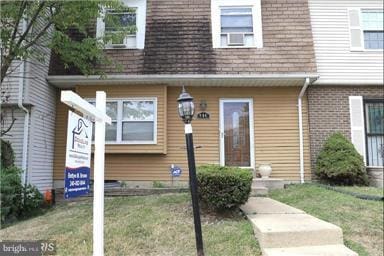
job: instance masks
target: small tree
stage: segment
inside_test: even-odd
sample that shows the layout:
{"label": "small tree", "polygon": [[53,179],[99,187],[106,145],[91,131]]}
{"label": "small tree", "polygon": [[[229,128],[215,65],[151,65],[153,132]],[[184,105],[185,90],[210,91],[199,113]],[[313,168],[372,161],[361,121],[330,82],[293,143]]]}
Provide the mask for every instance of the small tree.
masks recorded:
{"label": "small tree", "polygon": [[[65,68],[74,67],[85,75],[97,74],[104,75],[103,70],[97,69],[98,65],[113,63],[103,52],[104,45],[111,40],[118,40],[135,31],[135,26],[122,26],[121,17],[117,15],[108,15],[104,17],[105,9],[111,9],[118,11],[127,10],[120,0],[88,0],[84,1],[44,0],[37,1],[23,0],[1,0],[0,5],[0,27],[1,81],[1,103],[8,103],[9,94],[5,91],[8,87],[3,85],[3,81],[7,76],[28,78],[23,74],[15,72],[22,61],[36,60],[41,65],[45,65],[41,62],[46,58],[45,49],[49,49],[59,57]],[[97,18],[102,18],[107,22],[110,29],[114,33],[107,33],[99,39],[94,36],[94,28]],[[16,120],[12,107],[10,124],[3,128],[5,114],[2,110],[1,118],[2,120],[1,137],[10,131]],[[79,37],[75,38],[71,37],[69,32],[75,32]]]}
{"label": "small tree", "polygon": [[349,185],[365,185],[368,183],[368,179],[365,168],[363,158],[356,150],[353,144],[340,133],[335,133],[328,138],[318,156],[316,166],[316,174],[319,178],[332,184]]}

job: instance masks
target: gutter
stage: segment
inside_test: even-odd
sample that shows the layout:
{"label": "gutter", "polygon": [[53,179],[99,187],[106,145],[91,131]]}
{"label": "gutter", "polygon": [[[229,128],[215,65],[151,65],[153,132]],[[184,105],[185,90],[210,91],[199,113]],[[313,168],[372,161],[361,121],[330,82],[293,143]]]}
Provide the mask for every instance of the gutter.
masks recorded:
{"label": "gutter", "polygon": [[[28,169],[27,163],[28,159],[28,150],[29,128],[29,121],[30,115],[29,111],[23,104],[23,91],[25,87],[26,82],[24,76],[25,78],[26,69],[25,64],[25,60],[20,60],[22,61],[20,67],[20,72],[18,96],[18,107],[25,112],[24,124],[23,135],[23,139],[22,160],[22,165],[21,167],[23,171],[23,175],[22,179],[24,185],[27,185]],[[23,31],[25,31],[27,24],[24,18],[23,20]]]}
{"label": "gutter", "polygon": [[301,81],[302,79],[309,78],[314,81],[318,78],[318,74],[296,73],[288,73],[274,74],[266,73],[264,74],[160,74],[162,75],[154,74],[133,75],[117,74],[113,74],[102,77],[95,75],[86,76],[80,75],[50,75],[47,77],[47,81],[54,86],[61,88],[70,88],[79,85],[97,85],[95,84],[105,85],[105,83],[112,84],[125,84],[129,83],[138,84],[136,83],[150,84],[154,83],[156,84],[173,83],[178,86],[183,82],[198,82],[210,80],[211,81],[220,81],[224,80],[235,81],[253,81],[258,80],[273,81]]}
{"label": "gutter", "polygon": [[299,151],[300,157],[300,182],[303,183],[304,183],[304,151],[303,132],[302,113],[302,98],[305,93],[307,88],[310,84],[310,79],[308,76],[305,80],[305,81],[298,97],[298,106],[299,126],[299,147],[300,153]]}

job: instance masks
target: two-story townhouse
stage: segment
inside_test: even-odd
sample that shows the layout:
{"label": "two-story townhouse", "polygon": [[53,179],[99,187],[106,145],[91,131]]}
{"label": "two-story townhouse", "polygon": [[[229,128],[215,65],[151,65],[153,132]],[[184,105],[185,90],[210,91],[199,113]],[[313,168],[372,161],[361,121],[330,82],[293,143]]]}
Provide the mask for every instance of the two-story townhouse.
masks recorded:
{"label": "two-story townhouse", "polygon": [[[33,50],[43,53],[42,57],[36,58],[30,57],[24,60],[15,60],[1,85],[1,102],[2,130],[11,128],[1,139],[10,141],[15,155],[15,165],[23,170],[22,181],[26,184],[34,184],[42,193],[53,188],[53,181],[52,177],[54,144],[57,89],[49,84],[46,80],[48,74],[50,59],[50,49],[36,45]],[[19,26],[20,31],[26,28],[25,20]]]}
{"label": "two-story townhouse", "polygon": [[358,151],[364,158],[373,185],[383,186],[384,131],[384,96],[383,73],[383,2],[379,0],[357,0],[353,1],[333,0],[309,0],[314,46],[319,78],[308,90],[312,167],[315,168],[315,160],[326,138],[332,133],[337,131],[341,132],[352,141]]}
{"label": "two-story townhouse", "polygon": [[[170,181],[169,167],[173,164],[179,166],[184,170],[181,179],[186,181],[188,177],[183,125],[177,113],[177,99],[183,85],[193,97],[198,113],[205,112],[209,114],[209,118],[195,118],[192,122],[195,138],[197,164],[212,163],[230,166],[237,166],[255,169],[260,163],[270,163],[272,167],[272,177],[281,178],[289,182],[298,182],[311,179],[308,108],[306,89],[317,78],[308,4],[306,0],[144,0],[123,0],[130,9],[126,12],[117,13],[107,9],[105,15],[117,15],[123,24],[135,24],[138,30],[121,41],[110,42],[104,51],[122,67],[120,71],[111,66],[103,67],[108,77],[101,79],[96,76],[82,76],[72,70],[64,70],[57,59],[53,59],[48,80],[53,85],[61,89],[70,89],[92,102],[98,89],[107,93],[107,111],[113,120],[112,125],[107,127],[106,136],[105,180],[125,180],[145,185],[157,181]],[[68,108],[57,99],[56,110],[56,131],[53,176],[56,187],[63,187],[65,154],[67,112]],[[112,32],[101,18],[95,25],[96,35]]]}

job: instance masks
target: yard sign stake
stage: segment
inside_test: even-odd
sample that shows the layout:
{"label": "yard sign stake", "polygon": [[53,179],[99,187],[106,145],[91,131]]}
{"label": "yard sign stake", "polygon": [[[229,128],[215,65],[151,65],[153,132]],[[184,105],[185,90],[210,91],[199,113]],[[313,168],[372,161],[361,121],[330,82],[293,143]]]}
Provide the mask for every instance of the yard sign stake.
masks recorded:
{"label": "yard sign stake", "polygon": [[86,101],[72,91],[62,91],[61,96],[61,101],[71,107],[81,112],[85,115],[95,119],[95,141],[94,164],[94,185],[93,220],[93,256],[104,256],[104,168],[105,146],[105,123],[111,124],[111,118],[106,115],[106,95],[104,91],[96,91],[96,107]]}

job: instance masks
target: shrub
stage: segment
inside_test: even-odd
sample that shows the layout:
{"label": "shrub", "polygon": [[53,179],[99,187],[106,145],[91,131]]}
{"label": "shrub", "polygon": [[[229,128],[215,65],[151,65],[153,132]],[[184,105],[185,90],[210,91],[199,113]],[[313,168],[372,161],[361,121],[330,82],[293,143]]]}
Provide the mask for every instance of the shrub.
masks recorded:
{"label": "shrub", "polygon": [[1,168],[6,168],[10,167],[14,165],[14,152],[9,141],[5,141],[1,139]]}
{"label": "shrub", "polygon": [[198,168],[197,176],[198,184],[199,198],[208,208],[219,211],[223,210],[232,209],[245,203],[248,199],[251,187],[253,176],[251,170],[229,167],[224,167],[216,165],[206,165]]}
{"label": "shrub", "polygon": [[14,166],[7,168],[1,168],[0,183],[1,181],[1,223],[10,222],[20,218],[32,216],[41,211],[41,208],[43,204],[43,197],[42,195],[35,186],[29,185],[23,187],[20,177],[22,170]]}
{"label": "shrub", "polygon": [[363,158],[356,150],[353,144],[340,133],[335,133],[328,138],[318,156],[316,166],[316,173],[320,179],[324,180],[332,184],[349,185],[368,185],[368,177],[365,168]]}
{"label": "shrub", "polygon": [[1,186],[1,223],[3,223],[7,220],[12,221],[16,219],[20,216],[22,209],[23,202],[22,198],[23,188],[20,178],[21,170],[14,166],[7,168],[1,168],[1,174],[0,178]]}

